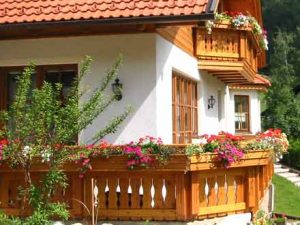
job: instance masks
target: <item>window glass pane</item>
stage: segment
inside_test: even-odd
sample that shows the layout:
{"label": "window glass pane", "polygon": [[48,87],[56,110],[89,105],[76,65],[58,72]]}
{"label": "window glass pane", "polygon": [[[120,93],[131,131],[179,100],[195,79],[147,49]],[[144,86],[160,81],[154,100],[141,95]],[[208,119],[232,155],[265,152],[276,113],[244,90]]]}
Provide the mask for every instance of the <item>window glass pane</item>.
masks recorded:
{"label": "window glass pane", "polygon": [[188,104],[188,97],[187,94],[188,96],[187,91],[187,83],[188,82],[184,81],[184,103],[185,105]]}
{"label": "window glass pane", "polygon": [[62,85],[62,100],[66,99],[67,95],[68,95],[73,82],[76,76],[77,76],[76,71],[72,70],[56,70],[58,71],[52,70],[48,70],[45,74],[45,81],[46,81],[52,84],[61,83]]}
{"label": "window glass pane", "polygon": [[197,135],[198,130],[197,125],[197,118],[198,114],[197,109],[197,83],[184,77],[173,75],[173,100],[174,98],[173,105],[175,113],[173,111],[173,143],[190,143],[193,135]]}
{"label": "window glass pane", "polygon": [[180,102],[180,92],[181,94],[180,90],[181,92],[180,88],[181,82],[180,84],[180,79],[177,79],[176,86],[177,84],[176,90],[177,88],[176,95],[177,95],[176,98],[177,104],[181,103]]}
{"label": "window glass pane", "polygon": [[176,113],[177,117],[176,120],[177,120],[176,124],[177,122],[177,131],[178,131],[182,130],[180,129],[181,127],[180,112],[180,108],[181,107],[177,106],[177,115]]}
{"label": "window glass pane", "polygon": [[249,97],[247,96],[235,96],[235,129],[238,131],[249,131]]}
{"label": "window glass pane", "polygon": [[55,85],[53,84],[59,83],[59,79],[60,73],[56,71],[47,71],[45,74],[45,81],[49,83]]}

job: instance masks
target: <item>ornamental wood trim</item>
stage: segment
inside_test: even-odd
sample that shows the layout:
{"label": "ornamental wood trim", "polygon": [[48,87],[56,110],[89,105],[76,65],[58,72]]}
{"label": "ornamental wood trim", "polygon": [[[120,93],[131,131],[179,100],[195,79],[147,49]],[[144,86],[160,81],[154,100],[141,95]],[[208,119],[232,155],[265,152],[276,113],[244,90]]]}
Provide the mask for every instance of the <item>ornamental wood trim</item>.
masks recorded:
{"label": "ornamental wood trim", "polygon": [[[196,28],[196,50],[195,54],[199,61],[199,69],[204,70],[212,74],[219,79],[219,75],[224,75],[220,80],[226,83],[233,83],[237,84],[244,83],[253,83],[257,72],[258,62],[258,56],[261,51],[259,45],[258,41],[252,31],[251,27],[236,29],[231,26],[229,22],[224,21],[221,23],[217,24],[213,29],[211,34],[208,34],[206,28]],[[234,74],[239,74],[240,77],[233,76],[230,74],[226,74],[214,73],[215,71],[222,72],[230,71]],[[223,77],[230,79],[229,81]]]}

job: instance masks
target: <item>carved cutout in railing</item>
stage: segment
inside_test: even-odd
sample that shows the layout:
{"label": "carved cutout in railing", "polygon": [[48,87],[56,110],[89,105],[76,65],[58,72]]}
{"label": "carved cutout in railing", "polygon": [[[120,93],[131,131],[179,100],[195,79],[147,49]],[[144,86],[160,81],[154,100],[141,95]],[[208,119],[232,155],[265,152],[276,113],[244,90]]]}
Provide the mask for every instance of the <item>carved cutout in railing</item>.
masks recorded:
{"label": "carved cutout in railing", "polygon": [[[176,174],[172,174],[141,173],[129,171],[129,172],[112,173],[92,174],[85,178],[85,189],[89,191],[90,180],[93,179],[97,183],[98,191],[98,211],[100,218],[105,219],[113,215],[113,219],[154,219],[160,211],[160,218],[172,219],[176,219],[176,200],[175,196]],[[90,202],[91,196],[90,192],[85,192],[85,196],[86,202]]]}
{"label": "carved cutout in railing", "polygon": [[242,211],[246,209],[245,199],[245,195],[243,187],[244,180],[246,179],[246,175],[244,171],[236,171],[231,172],[224,170],[220,170],[210,174],[202,173],[193,173],[193,182],[199,183],[199,190],[197,190],[191,195],[195,195],[192,198],[200,199],[198,213],[197,211],[199,217],[206,215],[220,213],[233,212],[238,211]]}

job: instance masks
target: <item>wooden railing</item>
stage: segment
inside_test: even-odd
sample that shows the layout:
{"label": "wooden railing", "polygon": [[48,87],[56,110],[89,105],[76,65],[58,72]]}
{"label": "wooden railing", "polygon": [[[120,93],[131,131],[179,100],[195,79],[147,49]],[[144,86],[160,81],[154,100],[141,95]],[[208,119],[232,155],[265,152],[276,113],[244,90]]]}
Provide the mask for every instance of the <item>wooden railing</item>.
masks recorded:
{"label": "wooden railing", "polygon": [[[147,169],[128,170],[126,166],[127,156],[113,156],[107,159],[97,158],[92,162],[93,170],[87,173],[84,178],[80,178],[75,164],[66,165],[65,170],[69,179],[69,185],[67,190],[56,193],[55,200],[68,203],[72,218],[81,218],[90,216],[79,201],[83,202],[92,212],[92,205],[94,201],[92,184],[98,187],[99,193],[97,198],[98,202],[98,213],[100,219],[122,220],[176,220],[180,221],[218,216],[242,212],[253,212],[257,211],[259,204],[270,182],[273,172],[273,164],[271,155],[269,151],[256,151],[245,155],[242,161],[227,169],[217,166],[214,161],[214,155],[211,154],[188,158],[184,155],[173,155],[167,165],[155,165],[151,168]],[[12,170],[5,166],[0,167],[0,209],[12,215],[27,215],[31,212],[18,196],[18,187],[24,185],[22,170]],[[36,165],[32,167],[34,183],[38,183],[46,169],[43,165]]]}
{"label": "wooden railing", "polygon": [[[208,33],[206,27],[196,29],[196,50],[195,54],[199,60],[200,69],[216,71],[222,70],[234,72],[235,71],[242,72],[246,79],[249,81],[253,80],[257,72],[258,64],[258,54],[260,50],[258,42],[250,28],[238,29],[233,28],[228,24],[217,24],[212,30],[211,34]],[[242,66],[238,64],[242,62]]]}

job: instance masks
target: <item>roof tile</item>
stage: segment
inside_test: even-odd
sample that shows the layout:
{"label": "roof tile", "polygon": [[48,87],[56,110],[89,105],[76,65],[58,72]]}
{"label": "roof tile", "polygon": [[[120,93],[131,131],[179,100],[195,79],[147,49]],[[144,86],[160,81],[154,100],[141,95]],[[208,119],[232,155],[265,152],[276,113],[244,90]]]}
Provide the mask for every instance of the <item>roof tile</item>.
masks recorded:
{"label": "roof tile", "polygon": [[20,23],[33,22],[69,20],[90,19],[100,19],[111,18],[130,17],[161,16],[196,15],[205,13],[209,0],[0,0],[0,24],[11,23]]}

